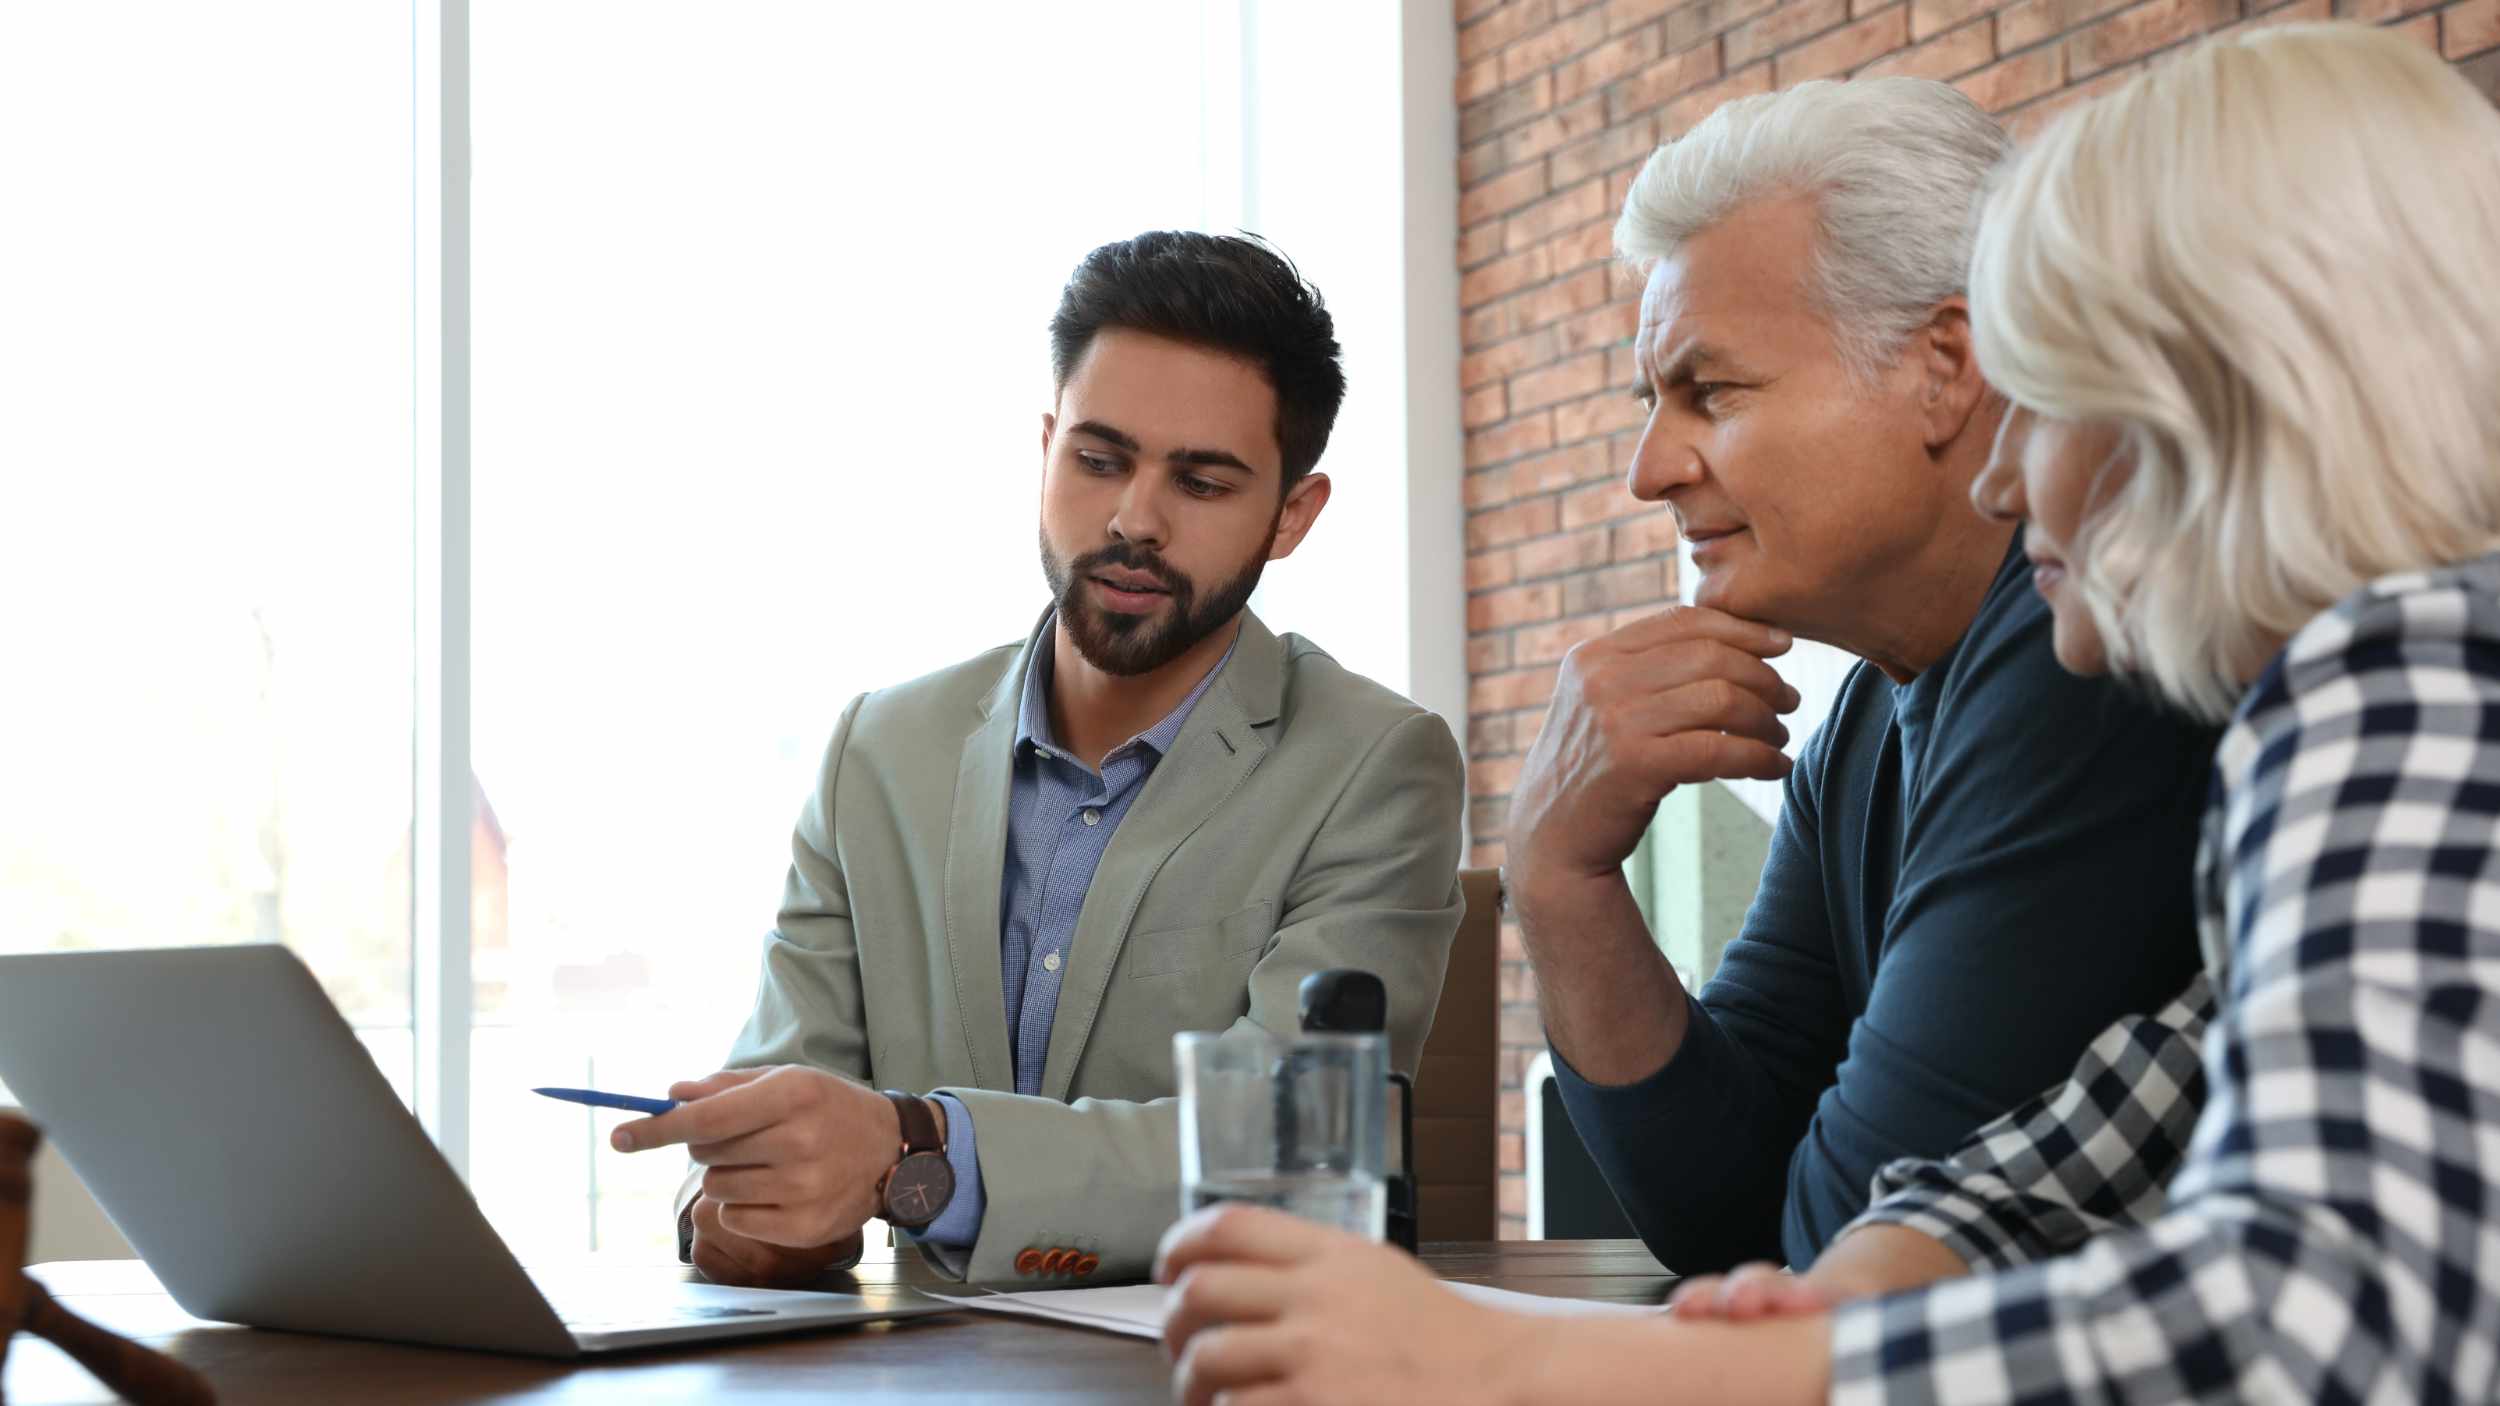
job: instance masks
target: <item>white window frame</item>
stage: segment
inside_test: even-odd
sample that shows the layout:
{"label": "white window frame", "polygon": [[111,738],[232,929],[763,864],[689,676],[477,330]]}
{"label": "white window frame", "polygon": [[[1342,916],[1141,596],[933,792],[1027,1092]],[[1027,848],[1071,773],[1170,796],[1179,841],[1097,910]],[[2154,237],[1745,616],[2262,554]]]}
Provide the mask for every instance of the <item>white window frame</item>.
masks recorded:
{"label": "white window frame", "polygon": [[468,1167],[471,1005],[471,834],[474,807],[471,759],[469,13],[468,0],[413,0],[414,77],[415,519],[415,729],[411,861],[411,976],[414,1110],[444,1156],[465,1179]]}

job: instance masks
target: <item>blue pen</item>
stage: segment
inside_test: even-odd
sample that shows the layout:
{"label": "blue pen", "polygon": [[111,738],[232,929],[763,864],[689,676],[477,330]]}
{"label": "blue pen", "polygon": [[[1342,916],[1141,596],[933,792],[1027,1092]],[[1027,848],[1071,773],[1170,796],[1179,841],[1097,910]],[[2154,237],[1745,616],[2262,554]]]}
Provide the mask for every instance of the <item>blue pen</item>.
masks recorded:
{"label": "blue pen", "polygon": [[531,1091],[555,1099],[592,1106],[616,1109],[656,1116],[670,1111],[679,1105],[673,1100],[644,1098],[579,1088],[541,1087]]}

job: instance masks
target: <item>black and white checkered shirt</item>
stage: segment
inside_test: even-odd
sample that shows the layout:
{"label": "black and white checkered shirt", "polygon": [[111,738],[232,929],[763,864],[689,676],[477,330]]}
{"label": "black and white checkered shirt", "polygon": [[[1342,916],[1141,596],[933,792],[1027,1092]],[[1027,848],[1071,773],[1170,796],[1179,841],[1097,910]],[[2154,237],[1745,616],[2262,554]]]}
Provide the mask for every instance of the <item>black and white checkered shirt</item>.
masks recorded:
{"label": "black and white checkered shirt", "polygon": [[1835,1402],[2490,1401],[2500,1392],[2500,556],[2380,580],[2303,628],[2245,697],[2220,748],[2199,870],[2208,974],[2162,1012],[2119,1022],[2094,1042],[2071,1081],[1982,1129],[1949,1161],[1888,1165],[1865,1217],[1934,1234],[1985,1273],[1842,1308],[1834,1317]]}

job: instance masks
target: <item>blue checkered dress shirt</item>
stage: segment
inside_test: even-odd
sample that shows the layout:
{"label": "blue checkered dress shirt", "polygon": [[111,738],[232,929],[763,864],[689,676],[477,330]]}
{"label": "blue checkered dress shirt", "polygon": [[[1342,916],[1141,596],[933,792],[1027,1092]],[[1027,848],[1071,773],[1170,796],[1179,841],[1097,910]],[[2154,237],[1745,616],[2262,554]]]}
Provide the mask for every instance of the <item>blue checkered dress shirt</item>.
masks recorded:
{"label": "blue checkered dress shirt", "polygon": [[[1038,1096],[1063,975],[1091,880],[1119,825],[1201,699],[1232,657],[1231,648],[1164,719],[1106,754],[1099,771],[1060,747],[1050,729],[1049,696],[1056,631],[1055,616],[1038,638],[1022,693],[1012,776],[1007,844],[1002,877],[1001,976],[1017,1094]],[[922,1232],[921,1239],[964,1248],[976,1242],[985,1202],[971,1117],[959,1100],[940,1096],[947,1110],[949,1159],[957,1186],[945,1212]]]}

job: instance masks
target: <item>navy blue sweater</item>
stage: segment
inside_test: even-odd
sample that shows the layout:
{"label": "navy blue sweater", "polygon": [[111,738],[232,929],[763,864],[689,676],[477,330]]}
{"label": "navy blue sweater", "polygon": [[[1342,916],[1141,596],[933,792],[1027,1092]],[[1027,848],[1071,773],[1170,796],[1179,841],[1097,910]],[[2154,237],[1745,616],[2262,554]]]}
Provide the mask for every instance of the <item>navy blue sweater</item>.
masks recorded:
{"label": "navy blue sweater", "polygon": [[1679,1273],[1710,1272],[1758,1258],[1805,1267],[1866,1203],[1873,1173],[1894,1157],[1943,1157],[1976,1127],[2067,1076],[2087,1042],[2119,1016],[2159,1009],[2199,968],[2190,881],[2216,736],[2112,684],[2066,675],[2052,657],[2049,614],[2012,549],[1967,633],[1946,657],[1903,687],[1861,662],[1791,773],[1757,895],[1715,975],[1692,1003],[1690,1031],[1675,1057],[1631,1086],[1592,1086],[1556,1058],[1558,1081],[1573,1121],[1650,1250]]}

